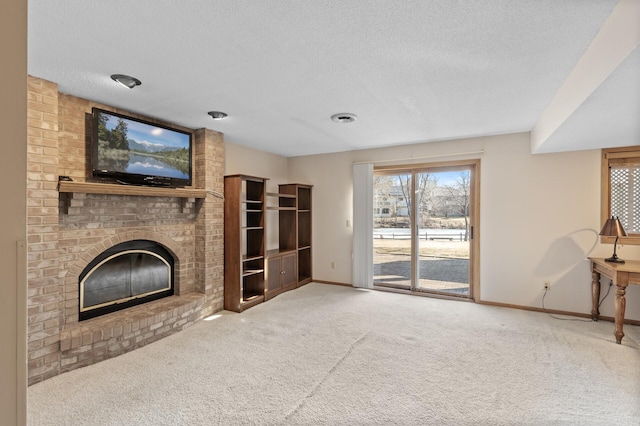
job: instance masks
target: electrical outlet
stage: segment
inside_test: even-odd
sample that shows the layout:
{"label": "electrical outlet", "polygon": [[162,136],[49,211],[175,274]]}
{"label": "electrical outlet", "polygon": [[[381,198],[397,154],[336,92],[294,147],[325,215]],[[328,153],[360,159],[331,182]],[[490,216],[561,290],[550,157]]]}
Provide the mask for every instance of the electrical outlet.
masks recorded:
{"label": "electrical outlet", "polygon": [[546,290],[550,290],[551,285],[550,281],[545,281],[544,284],[544,289]]}

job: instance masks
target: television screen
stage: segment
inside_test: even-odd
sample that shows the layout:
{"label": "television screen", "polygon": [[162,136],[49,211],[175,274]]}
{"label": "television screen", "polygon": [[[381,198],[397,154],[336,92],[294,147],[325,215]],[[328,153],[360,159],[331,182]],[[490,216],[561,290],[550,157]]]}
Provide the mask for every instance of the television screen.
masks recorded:
{"label": "television screen", "polygon": [[191,158],[192,133],[190,133],[96,108],[93,109],[92,165],[94,177],[111,178],[125,184],[161,186],[191,186],[192,165]]}

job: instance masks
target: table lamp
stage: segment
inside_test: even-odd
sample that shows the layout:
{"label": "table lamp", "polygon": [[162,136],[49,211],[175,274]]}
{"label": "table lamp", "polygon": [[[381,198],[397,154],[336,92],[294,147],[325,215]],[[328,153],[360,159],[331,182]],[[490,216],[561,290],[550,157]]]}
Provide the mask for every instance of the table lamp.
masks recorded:
{"label": "table lamp", "polygon": [[613,216],[609,219],[607,219],[599,235],[604,236],[615,236],[614,248],[613,255],[609,258],[604,259],[606,262],[621,263],[625,263],[625,260],[619,259],[616,253],[617,241],[620,236],[625,236],[627,235],[618,217],[613,218]]}

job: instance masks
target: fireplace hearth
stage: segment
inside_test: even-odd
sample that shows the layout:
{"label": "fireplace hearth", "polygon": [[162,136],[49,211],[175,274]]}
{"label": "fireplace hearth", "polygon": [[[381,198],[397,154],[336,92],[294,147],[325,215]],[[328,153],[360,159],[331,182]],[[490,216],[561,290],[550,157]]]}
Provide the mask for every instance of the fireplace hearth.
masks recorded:
{"label": "fireplace hearth", "polygon": [[172,295],[174,294],[174,259],[170,252],[157,242],[146,240],[135,240],[118,244],[106,250],[89,263],[80,275],[79,280],[79,317],[81,321]]}

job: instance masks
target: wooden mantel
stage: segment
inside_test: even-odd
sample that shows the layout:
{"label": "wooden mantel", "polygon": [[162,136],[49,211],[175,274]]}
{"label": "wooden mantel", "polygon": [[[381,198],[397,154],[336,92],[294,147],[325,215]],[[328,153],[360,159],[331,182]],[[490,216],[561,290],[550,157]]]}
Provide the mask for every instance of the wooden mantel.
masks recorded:
{"label": "wooden mantel", "polygon": [[59,193],[87,193],[100,194],[123,195],[173,197],[203,199],[207,197],[207,191],[203,189],[183,188],[172,188],[126,185],[87,182],[86,182],[60,181],[58,187]]}

